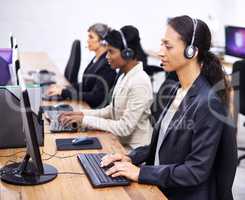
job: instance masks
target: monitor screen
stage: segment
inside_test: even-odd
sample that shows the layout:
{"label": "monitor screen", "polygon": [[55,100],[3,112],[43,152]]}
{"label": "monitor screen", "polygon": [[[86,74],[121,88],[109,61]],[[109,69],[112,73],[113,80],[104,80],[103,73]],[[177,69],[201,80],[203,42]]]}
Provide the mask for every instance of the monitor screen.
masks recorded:
{"label": "monitor screen", "polygon": [[226,55],[228,55],[241,58],[245,58],[245,27],[226,26],[225,29],[225,51]]}
{"label": "monitor screen", "polygon": [[12,62],[12,49],[8,48],[0,48],[0,57],[1,57],[9,64],[13,63]]}
{"label": "monitor screen", "polygon": [[1,57],[0,58],[0,86],[3,86],[8,85],[11,81],[11,77],[8,63]]}
{"label": "monitor screen", "polygon": [[12,63],[12,49],[2,48],[0,48],[0,73],[1,71],[0,76],[0,86],[4,86],[10,84],[11,80],[11,75],[9,65],[10,64]]}

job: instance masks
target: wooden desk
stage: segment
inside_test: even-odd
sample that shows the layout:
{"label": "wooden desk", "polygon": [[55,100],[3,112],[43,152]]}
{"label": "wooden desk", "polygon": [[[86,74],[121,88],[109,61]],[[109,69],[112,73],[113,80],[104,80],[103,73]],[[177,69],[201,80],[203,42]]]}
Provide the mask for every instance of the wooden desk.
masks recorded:
{"label": "wooden desk", "polygon": [[[94,189],[91,185],[86,175],[64,174],[60,174],[56,179],[46,184],[34,186],[16,186],[7,184],[3,182],[0,182],[0,200],[45,200],[50,199],[54,200],[73,199],[98,200],[96,199],[112,200],[116,199],[120,200],[147,200],[149,199],[166,200],[166,198],[156,186],[137,184],[139,183],[133,183],[129,186],[123,187],[115,187],[98,189]],[[79,153],[83,153],[90,152],[88,153],[105,152],[126,152],[118,141],[116,137],[109,133],[95,131],[67,134],[52,134],[49,132],[49,128],[46,124],[45,129],[45,146],[40,148],[42,155],[43,162],[55,166],[59,172],[74,172],[83,173],[83,170],[77,160],[76,155]],[[98,137],[103,147],[103,150],[69,151],[59,151],[56,156],[73,156],[71,157],[62,159],[53,157],[52,159],[44,160],[50,157],[46,153],[52,154],[56,152],[55,139],[58,138],[67,138],[79,136],[80,135],[86,135]],[[29,61],[37,67],[36,63],[44,63],[48,65],[50,62],[44,59],[49,59],[46,53],[39,53],[35,54],[31,53],[32,54],[21,54],[22,62]],[[0,157],[0,166],[5,165],[8,160],[21,161],[25,153],[23,152],[11,157]],[[16,152],[25,151],[25,149],[7,149],[5,150],[0,150],[0,156],[15,154]],[[78,108],[84,106],[84,105],[73,102],[72,104]]]}

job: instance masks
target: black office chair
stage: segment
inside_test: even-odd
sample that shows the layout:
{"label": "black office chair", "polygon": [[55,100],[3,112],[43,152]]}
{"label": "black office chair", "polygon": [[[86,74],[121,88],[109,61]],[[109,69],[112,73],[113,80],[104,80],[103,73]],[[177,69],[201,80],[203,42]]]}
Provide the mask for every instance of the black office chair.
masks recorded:
{"label": "black office chair", "polygon": [[[238,61],[233,64],[233,73],[232,80],[234,85],[235,83],[233,82],[235,82],[234,78],[236,73],[239,72],[239,85],[234,87],[234,90],[237,91],[238,89],[239,93],[239,97],[238,101],[239,103],[238,108],[238,112],[239,112],[244,115],[245,115],[245,60],[240,60],[242,61]],[[240,164],[241,160],[245,159],[245,155],[243,155],[238,158],[238,165]],[[238,147],[238,150],[245,151],[245,147]],[[245,124],[242,125],[245,126]]]}
{"label": "black office chair", "polygon": [[[163,110],[165,104],[170,100],[169,93],[169,92],[174,93],[173,87],[176,86],[177,81],[178,83],[178,78],[175,72],[169,72],[171,73],[166,73],[166,78],[165,80],[160,87],[157,93],[157,94],[154,95],[154,99],[152,104],[151,107],[151,123],[154,127],[154,125],[158,120]],[[166,95],[167,94],[169,95]]]}
{"label": "black office chair", "polygon": [[80,67],[81,61],[81,47],[80,42],[79,40],[75,40],[72,45],[70,56],[65,69],[64,75],[65,77],[71,84],[72,85],[78,82],[78,75]]}
{"label": "black office chair", "polygon": [[217,152],[214,165],[216,179],[217,191],[217,199],[222,200],[233,200],[232,190],[232,186],[234,181],[237,165],[237,153],[236,132],[236,127],[233,127],[227,124],[225,124],[223,130]]}

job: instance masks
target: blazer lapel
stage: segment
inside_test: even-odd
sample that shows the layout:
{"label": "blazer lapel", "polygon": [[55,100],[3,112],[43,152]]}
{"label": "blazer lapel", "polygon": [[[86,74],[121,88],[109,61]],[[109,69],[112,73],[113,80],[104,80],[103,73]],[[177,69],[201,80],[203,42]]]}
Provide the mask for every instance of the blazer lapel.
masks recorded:
{"label": "blazer lapel", "polygon": [[105,53],[103,54],[99,57],[99,59],[92,65],[95,65],[94,72],[94,73],[98,73],[96,72],[103,66],[106,61],[107,63],[106,57],[105,59],[106,53]]}
{"label": "blazer lapel", "polygon": [[[202,75],[199,75],[197,79],[196,79],[191,87],[182,101],[179,107],[170,123],[164,136],[163,141],[160,148],[161,149],[163,144],[168,136],[172,130],[178,127],[189,108],[193,102],[193,99],[197,96],[199,91],[202,86],[203,79]],[[166,114],[167,110],[165,113]]]}
{"label": "blazer lapel", "polygon": [[127,87],[125,87],[128,83],[132,76],[133,76],[140,71],[143,70],[142,64],[140,63],[131,70],[133,71],[129,71],[126,75],[124,74],[120,76],[114,89],[112,97],[113,95],[114,97],[120,95],[120,93]]}

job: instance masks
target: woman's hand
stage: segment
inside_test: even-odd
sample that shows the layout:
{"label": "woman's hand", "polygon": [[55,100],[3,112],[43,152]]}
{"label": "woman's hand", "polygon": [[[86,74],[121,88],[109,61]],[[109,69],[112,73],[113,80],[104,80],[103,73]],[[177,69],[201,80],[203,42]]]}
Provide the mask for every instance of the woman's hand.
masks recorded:
{"label": "woman's hand", "polygon": [[70,124],[75,123],[79,124],[82,123],[82,122],[84,115],[82,112],[65,112],[63,113],[59,116],[59,120],[63,126],[66,126]]}
{"label": "woman's hand", "polygon": [[50,88],[48,88],[46,93],[48,96],[61,95],[63,89],[65,89],[65,87],[63,86],[58,85],[54,84],[50,86],[48,87]]}
{"label": "woman's hand", "polygon": [[116,153],[114,154],[108,154],[104,156],[101,160],[101,167],[105,167],[117,161],[126,162],[131,162],[130,156],[129,158],[128,156],[123,154]]}
{"label": "woman's hand", "polygon": [[138,181],[138,179],[140,168],[139,168],[131,163],[131,160],[129,156],[122,154],[117,153],[115,154],[108,154],[102,158],[101,163],[101,167],[105,167],[113,163],[115,165],[113,166],[107,170],[106,174],[111,176],[114,177],[120,176],[124,176],[134,181]]}
{"label": "woman's hand", "polygon": [[114,177],[123,176],[131,180],[138,182],[139,175],[140,171],[140,168],[134,165],[130,162],[115,162],[113,166],[106,171],[106,175]]}

